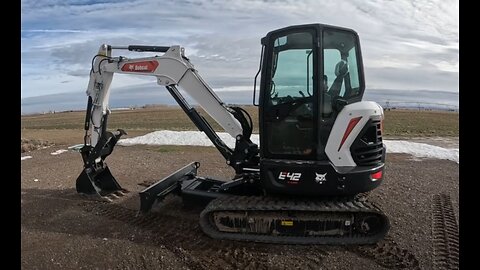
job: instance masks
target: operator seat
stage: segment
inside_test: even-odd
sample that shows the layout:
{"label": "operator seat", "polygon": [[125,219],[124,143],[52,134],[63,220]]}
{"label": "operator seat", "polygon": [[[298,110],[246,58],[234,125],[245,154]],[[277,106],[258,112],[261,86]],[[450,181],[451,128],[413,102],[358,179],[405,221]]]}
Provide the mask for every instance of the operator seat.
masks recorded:
{"label": "operator seat", "polygon": [[328,93],[329,93],[332,98],[333,98],[340,95],[341,88],[345,77],[348,73],[348,65],[346,61],[345,60],[341,60],[336,64],[335,69],[335,73],[336,77]]}

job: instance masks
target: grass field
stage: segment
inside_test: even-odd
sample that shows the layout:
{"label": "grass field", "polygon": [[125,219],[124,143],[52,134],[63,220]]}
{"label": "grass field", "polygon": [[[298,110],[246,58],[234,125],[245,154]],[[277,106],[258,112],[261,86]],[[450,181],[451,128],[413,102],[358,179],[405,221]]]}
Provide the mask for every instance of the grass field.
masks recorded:
{"label": "grass field", "polygon": [[429,137],[459,136],[459,116],[458,112],[429,111],[403,110],[385,111],[384,130],[386,136]]}
{"label": "grass field", "polygon": [[[428,137],[459,136],[459,121],[457,112],[393,110],[385,112],[384,131],[386,136],[397,137]],[[121,128],[127,131],[130,137],[140,135],[153,131],[165,129],[172,130],[197,130],[194,125],[180,108],[175,106],[159,106],[155,107],[121,111],[113,111],[109,118],[108,126],[110,130]],[[63,144],[75,142],[79,143],[83,142],[83,126],[86,112],[65,112],[52,114],[21,116],[22,138],[46,140],[58,144]],[[250,114],[254,122],[254,133],[258,133],[258,120],[257,107],[247,106],[245,108]],[[204,111],[200,110],[215,130],[220,131],[220,126],[207,115]]]}

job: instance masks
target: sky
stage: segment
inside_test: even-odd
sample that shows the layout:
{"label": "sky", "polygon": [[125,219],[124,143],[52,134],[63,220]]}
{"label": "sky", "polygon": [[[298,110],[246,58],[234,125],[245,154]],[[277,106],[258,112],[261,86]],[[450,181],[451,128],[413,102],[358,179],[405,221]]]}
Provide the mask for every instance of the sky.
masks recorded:
{"label": "sky", "polygon": [[[396,0],[392,1],[368,0],[249,0],[239,1],[217,0],[186,0],[180,1],[144,0],[22,0],[21,23],[21,98],[69,92],[84,93],[88,84],[91,61],[101,44],[120,45],[157,45],[161,46],[180,45],[185,47],[186,54],[204,79],[216,90],[252,90],[254,77],[258,69],[261,49],[260,40],[267,32],[291,25],[311,23],[321,23],[351,28],[359,33],[362,50],[367,89],[437,90],[458,93],[459,61],[459,0]],[[113,79],[112,87],[156,85],[155,78],[120,74]],[[123,50],[121,56],[142,57],[143,53],[133,54]],[[114,56],[120,54],[114,51]]]}

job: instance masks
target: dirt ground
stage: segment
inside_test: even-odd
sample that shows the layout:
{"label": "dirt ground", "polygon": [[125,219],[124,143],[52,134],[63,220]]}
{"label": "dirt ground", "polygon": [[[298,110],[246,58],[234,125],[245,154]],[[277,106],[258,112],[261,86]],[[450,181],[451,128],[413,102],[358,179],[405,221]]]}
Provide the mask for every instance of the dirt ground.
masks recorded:
{"label": "dirt ground", "polygon": [[388,154],[384,182],[379,188],[371,192],[368,199],[380,206],[390,219],[391,228],[386,238],[375,245],[342,247],[326,246],[307,246],[260,244],[213,240],[203,234],[198,226],[198,216],[201,209],[184,208],[179,197],[169,197],[157,212],[137,217],[139,202],[137,192],[143,188],[139,183],[158,180],[192,161],[200,161],[199,175],[221,178],[232,178],[232,171],[214,148],[188,147],[118,146],[107,160],[108,165],[120,184],[131,192],[126,196],[109,203],[90,199],[77,194],[75,190],[75,181],[82,168],[80,153],[70,151],[57,155],[49,154],[60,149],[66,149],[68,145],[56,145],[22,154],[33,156],[21,162],[21,259],[22,269],[399,269],[432,269],[434,258],[432,234],[432,195],[443,193],[450,196],[458,221],[458,200],[459,164],[450,161],[433,159],[415,159],[405,154]]}

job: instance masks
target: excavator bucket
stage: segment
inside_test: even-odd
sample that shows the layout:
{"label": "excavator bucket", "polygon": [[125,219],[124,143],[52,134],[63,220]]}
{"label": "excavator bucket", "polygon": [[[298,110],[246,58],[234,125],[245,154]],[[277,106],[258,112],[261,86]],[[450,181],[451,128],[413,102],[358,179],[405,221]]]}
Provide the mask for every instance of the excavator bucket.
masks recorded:
{"label": "excavator bucket", "polygon": [[[77,192],[85,194],[92,195],[96,193],[103,197],[108,195],[113,194],[119,195],[125,191],[119,184],[113,176],[109,169],[106,165],[105,168],[99,172],[94,172],[88,168],[84,169],[77,179],[76,184],[76,188]],[[92,172],[86,172],[90,170]]]}
{"label": "excavator bucket", "polygon": [[84,168],[76,181],[76,189],[78,193],[92,195],[96,193],[109,200],[114,199],[118,196],[123,196],[127,191],[121,187],[111,173],[110,170],[104,161],[107,156],[111,154],[115,145],[122,135],[127,133],[123,130],[119,129],[114,132],[104,132],[95,147],[88,145],[84,145],[80,150],[84,163]]}

